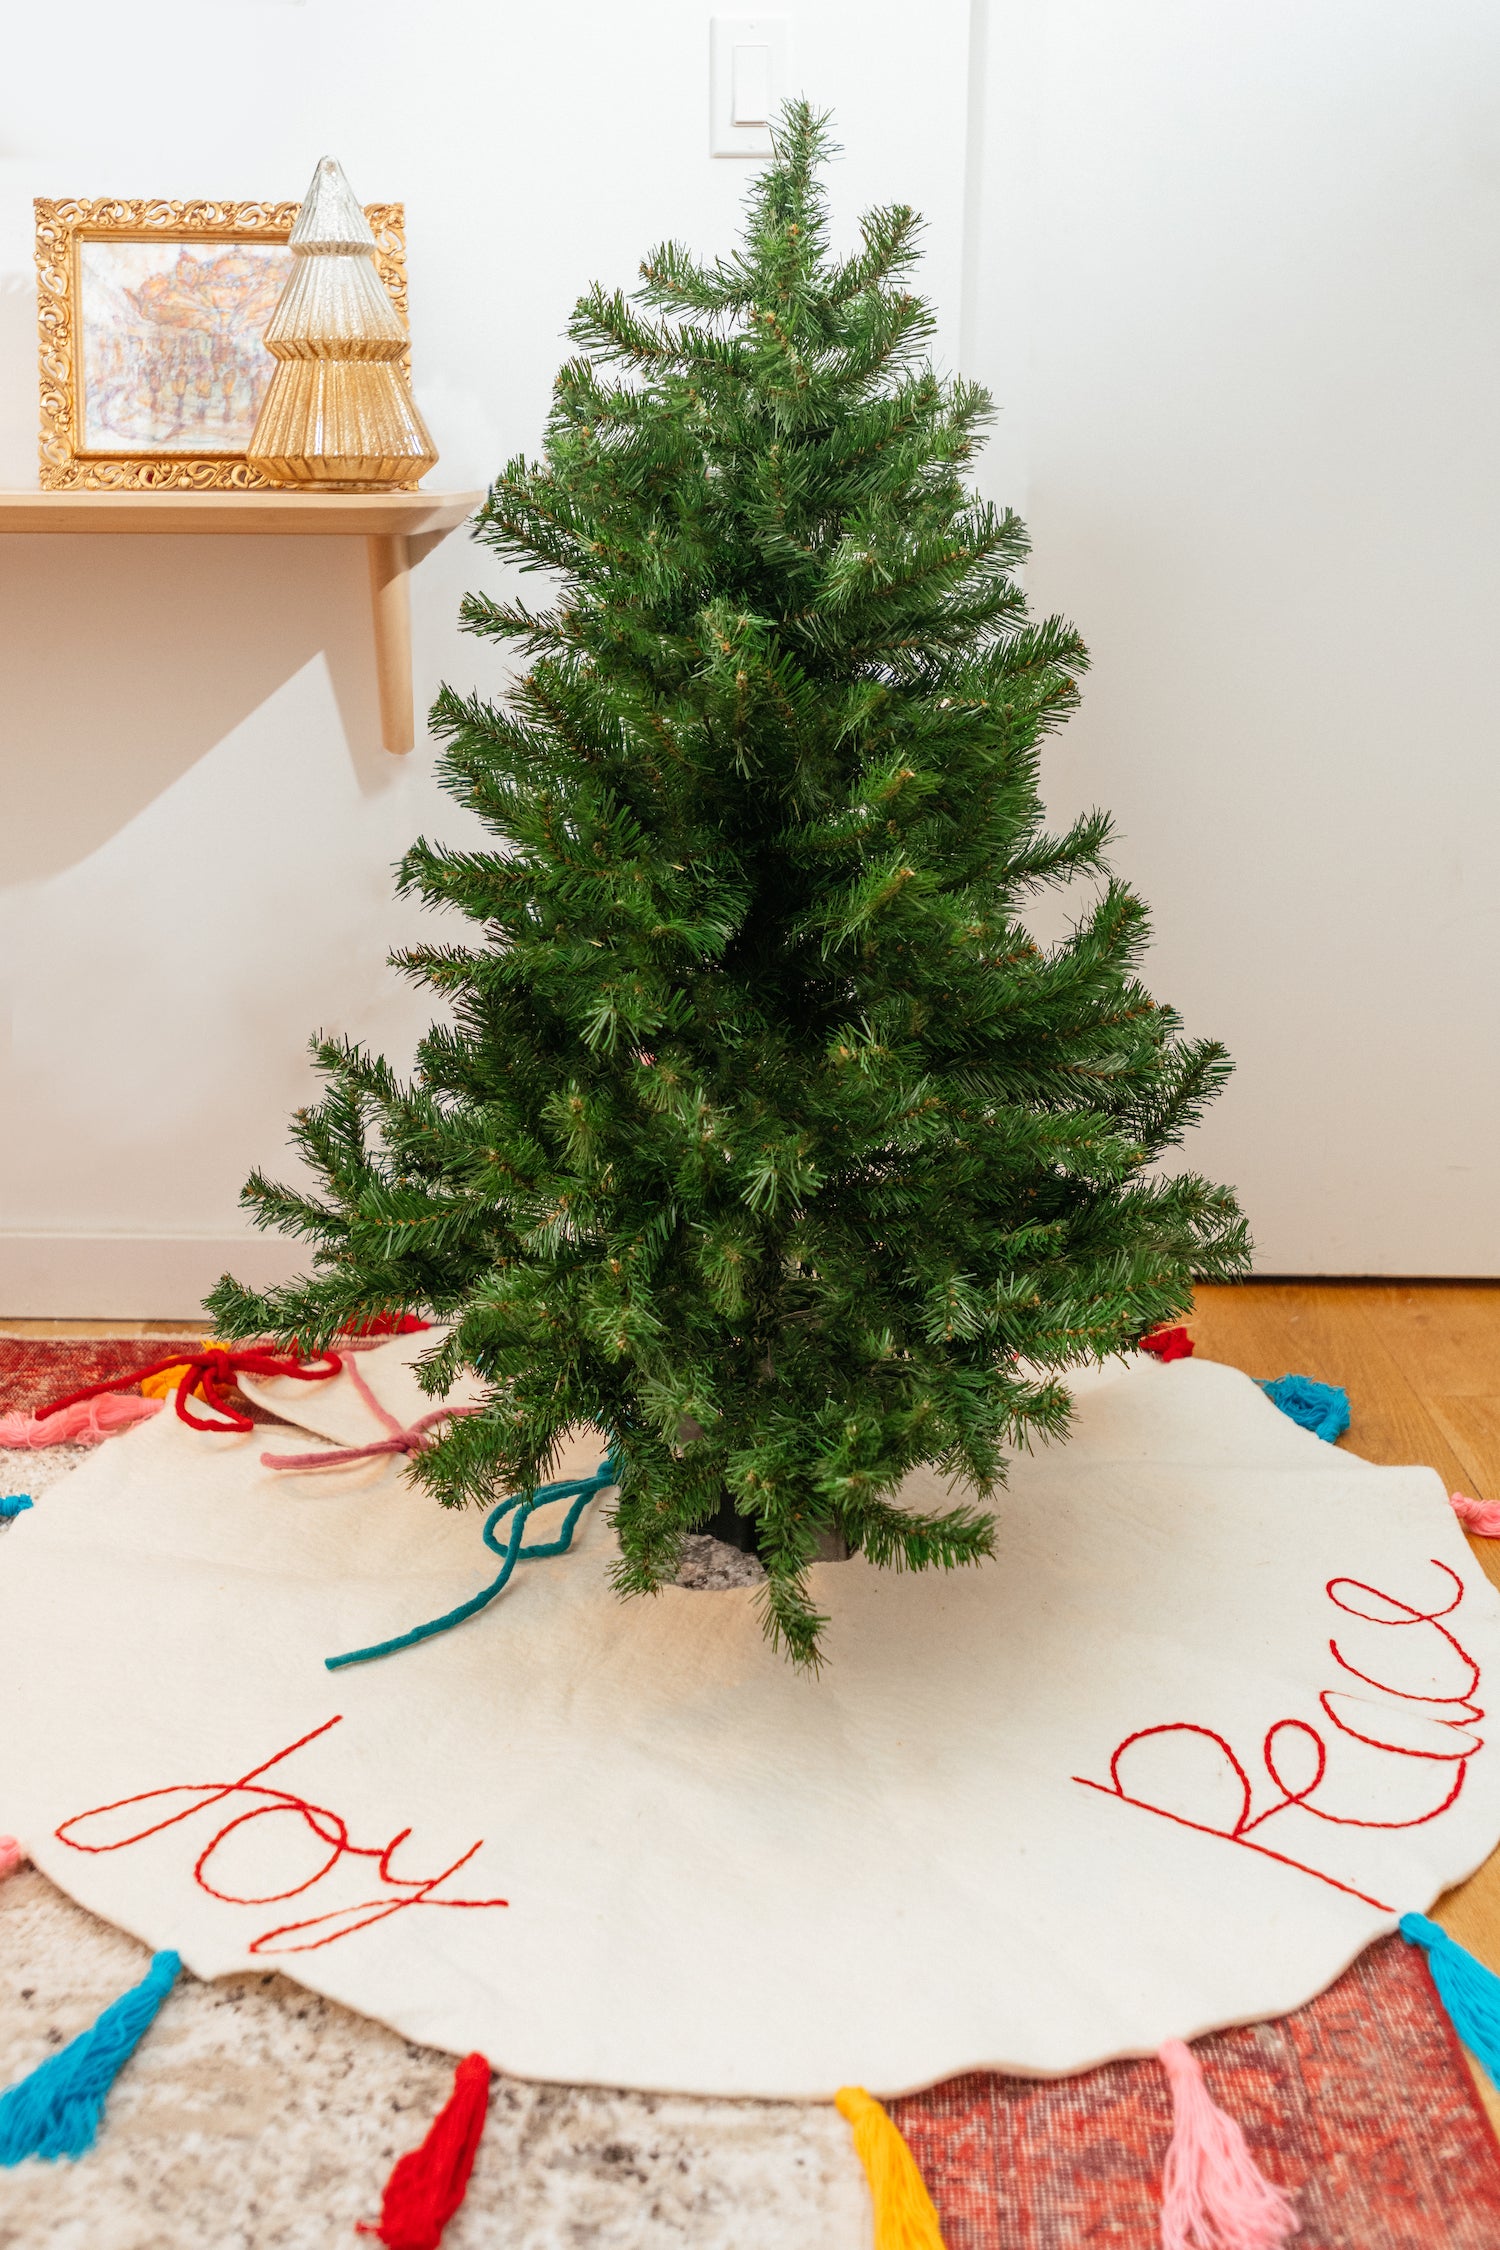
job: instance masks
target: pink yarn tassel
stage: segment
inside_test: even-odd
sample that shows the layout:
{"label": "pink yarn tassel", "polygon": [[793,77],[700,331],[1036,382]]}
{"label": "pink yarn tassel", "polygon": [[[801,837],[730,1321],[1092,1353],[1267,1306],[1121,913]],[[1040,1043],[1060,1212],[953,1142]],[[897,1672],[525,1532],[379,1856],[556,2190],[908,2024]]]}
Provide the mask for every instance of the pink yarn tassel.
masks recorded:
{"label": "pink yarn tassel", "polygon": [[1450,1497],[1450,1505],[1465,1527],[1477,1536],[1489,1538],[1500,1538],[1500,1502],[1478,1500],[1459,1493],[1452,1493]]}
{"label": "pink yarn tassel", "polygon": [[0,1416],[0,1448],[42,1448],[68,1443],[94,1444],[160,1412],[166,1402],[161,1398],[147,1398],[134,1394],[103,1394],[40,1416],[12,1412]]}
{"label": "pink yarn tassel", "polygon": [[22,1862],[24,1856],[16,1839],[9,1836],[0,1836],[0,1880],[14,1872]]}
{"label": "pink yarn tassel", "polygon": [[1196,2057],[1184,2042],[1170,2039],[1157,2052],[1171,2084],[1175,2128],[1164,2166],[1161,2226],[1162,2250],[1278,2250],[1299,2224],[1291,2201],[1256,2168],[1240,2125],[1212,2102]]}

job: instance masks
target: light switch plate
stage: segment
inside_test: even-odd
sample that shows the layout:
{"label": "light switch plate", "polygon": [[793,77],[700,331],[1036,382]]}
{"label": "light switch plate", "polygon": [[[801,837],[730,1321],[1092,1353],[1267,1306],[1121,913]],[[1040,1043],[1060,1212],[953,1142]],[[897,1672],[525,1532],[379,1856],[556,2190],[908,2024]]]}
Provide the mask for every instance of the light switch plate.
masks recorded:
{"label": "light switch plate", "polygon": [[771,154],[770,123],[787,94],[787,18],[760,15],[754,18],[712,18],[710,26],[710,149],[713,156],[755,156]]}

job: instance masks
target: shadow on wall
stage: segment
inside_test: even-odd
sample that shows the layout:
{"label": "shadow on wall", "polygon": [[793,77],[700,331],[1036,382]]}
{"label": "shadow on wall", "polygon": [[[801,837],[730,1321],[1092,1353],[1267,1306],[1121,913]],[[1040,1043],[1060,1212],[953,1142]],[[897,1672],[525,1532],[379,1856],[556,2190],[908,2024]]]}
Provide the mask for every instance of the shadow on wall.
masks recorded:
{"label": "shadow on wall", "polygon": [[360,788],[367,793],[387,782],[390,760],[379,744],[365,549],[363,539],[57,534],[0,537],[0,801],[5,805],[6,881],[44,879],[90,856],[320,653],[324,652]]}
{"label": "shadow on wall", "polygon": [[0,365],[15,375],[0,387],[0,485],[29,485],[35,481],[39,417],[36,379],[28,372],[36,367],[37,343],[37,290],[33,274],[0,273]]}

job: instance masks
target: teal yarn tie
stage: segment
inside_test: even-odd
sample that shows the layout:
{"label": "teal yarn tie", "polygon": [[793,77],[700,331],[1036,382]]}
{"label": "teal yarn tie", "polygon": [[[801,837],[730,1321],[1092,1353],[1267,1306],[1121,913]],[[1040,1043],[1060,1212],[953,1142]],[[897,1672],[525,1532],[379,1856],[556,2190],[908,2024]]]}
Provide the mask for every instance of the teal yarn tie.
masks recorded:
{"label": "teal yarn tie", "polygon": [[0,1521],[11,1521],[34,1506],[30,1496],[21,1494],[0,1496]]}
{"label": "teal yarn tie", "polygon": [[1437,1923],[1416,1912],[1402,1915],[1399,1926],[1402,1937],[1427,1951],[1428,1967],[1439,1996],[1459,2038],[1480,2062],[1492,2084],[1500,2092],[1500,1979],[1466,1949],[1454,1941]]}
{"label": "teal yarn tie", "polygon": [[1287,1374],[1274,1381],[1262,1381],[1257,1384],[1274,1404],[1300,1426],[1331,1443],[1349,1429],[1351,1418],[1348,1395],[1342,1388],[1321,1383],[1302,1375]]}
{"label": "teal yarn tie", "polygon": [[12,2167],[30,2155],[53,2161],[64,2156],[76,2159],[94,2145],[110,2087],[153,2020],[181,1968],[180,1956],[173,1950],[156,1954],[144,1979],[107,2007],[90,2027],[0,2095],[0,2165]]}
{"label": "teal yarn tie", "polygon": [[[323,1660],[331,1672],[378,1659],[446,1632],[487,1607],[505,1588],[518,1562],[557,1556],[569,1550],[579,1517],[587,1504],[618,1479],[613,1456],[607,1457],[591,1478],[555,1481],[506,1498],[492,1510],[483,1527],[484,1544],[503,1558],[498,1576],[477,1594],[440,1617],[389,1640]],[[567,1499],[573,1500],[556,1540],[524,1546],[521,1542],[527,1522],[536,1509]],[[503,1548],[495,1534],[495,1528],[512,1510],[516,1513]]]}

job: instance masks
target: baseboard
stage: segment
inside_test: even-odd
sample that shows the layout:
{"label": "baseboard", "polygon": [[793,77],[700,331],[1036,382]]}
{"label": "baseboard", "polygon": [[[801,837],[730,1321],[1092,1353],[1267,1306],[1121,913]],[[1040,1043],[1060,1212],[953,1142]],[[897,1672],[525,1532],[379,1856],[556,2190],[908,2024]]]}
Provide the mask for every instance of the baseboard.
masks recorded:
{"label": "baseboard", "polygon": [[200,1320],[203,1297],[226,1270],[256,1288],[274,1285],[307,1268],[307,1249],[284,1238],[251,1234],[166,1236],[121,1234],[24,1233],[0,1231],[0,1319]]}
{"label": "baseboard", "polygon": [[[43,1319],[200,1320],[204,1296],[226,1270],[257,1289],[272,1286],[307,1268],[307,1249],[282,1237],[252,1234],[162,1236],[138,1234],[19,1233],[0,1230],[0,1319]],[[1393,1281],[1391,1276],[1282,1275],[1255,1275],[1245,1286],[1282,1282],[1296,1285]]]}

